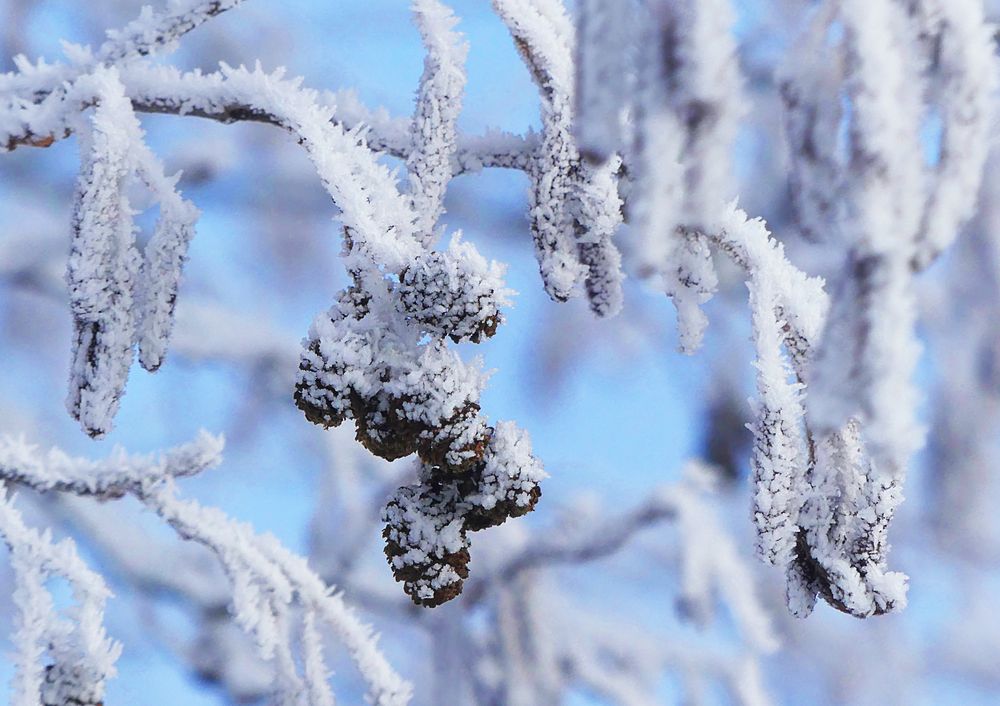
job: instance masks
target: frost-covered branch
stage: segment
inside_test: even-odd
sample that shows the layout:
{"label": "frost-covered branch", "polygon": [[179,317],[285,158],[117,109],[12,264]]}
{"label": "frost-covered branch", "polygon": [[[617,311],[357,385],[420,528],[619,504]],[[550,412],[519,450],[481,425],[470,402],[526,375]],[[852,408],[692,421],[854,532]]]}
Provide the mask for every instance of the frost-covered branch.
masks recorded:
{"label": "frost-covered branch", "polygon": [[39,491],[55,491],[107,499],[117,498],[132,492],[140,481],[163,478],[175,478],[198,474],[221,463],[222,438],[203,432],[194,440],[156,456],[136,456],[119,449],[104,461],[90,461],[69,456],[56,448],[44,453],[21,439],[3,438],[0,442],[0,478],[8,482],[27,486]]}
{"label": "frost-covered branch", "polygon": [[[368,685],[373,702],[385,706],[396,706],[409,702],[410,688],[385,661],[370,630],[357,619],[340,596],[332,592],[302,559],[287,551],[273,536],[256,534],[248,525],[228,519],[221,511],[177,498],[174,483],[176,477],[194,474],[219,462],[222,440],[203,434],[197,441],[156,457],[129,457],[120,451],[105,462],[90,462],[53,451],[44,456],[22,442],[5,442],[0,448],[0,468],[6,478],[42,491],[52,490],[109,498],[128,493],[158,514],[183,537],[203,544],[216,553],[231,581],[237,623],[256,638],[262,660],[274,662],[277,678],[275,686],[284,703],[333,704],[333,696],[327,681],[322,641],[317,631],[320,624],[331,630],[347,647]],[[111,666],[100,673],[78,675],[86,688],[101,689]],[[3,531],[15,552],[23,532],[15,516]],[[80,580],[81,568],[60,568],[67,559],[49,559],[71,582]],[[80,630],[92,631],[93,617],[83,614]],[[75,558],[71,544],[62,544],[61,554]],[[297,659],[293,651],[300,636],[302,652]],[[31,544],[33,552],[39,553],[40,534]],[[300,676],[296,663],[301,658],[305,671]],[[90,573],[84,575],[90,583],[98,579]],[[292,612],[293,602],[301,608],[301,613]],[[82,703],[96,703],[97,699],[80,699]],[[300,632],[291,632],[297,620]],[[88,597],[86,581],[81,589]]]}
{"label": "frost-covered branch", "polygon": [[101,47],[97,54],[97,61],[104,64],[114,63],[132,57],[139,57],[154,54],[164,48],[170,50],[183,35],[195,29],[216,16],[240,5],[244,0],[168,0],[166,8],[157,12],[149,6],[144,6],[139,17],[120,29],[108,31],[108,39]]}
{"label": "frost-covered branch", "polygon": [[[11,703],[17,706],[59,706],[70,703],[92,706],[102,703],[107,680],[115,675],[115,665],[122,646],[107,637],[103,624],[105,603],[110,594],[102,578],[83,563],[70,539],[53,542],[50,532],[40,532],[26,526],[5,483],[0,485],[0,534],[9,548],[15,579],[13,598],[18,614],[13,641],[16,652],[16,670]],[[64,619],[59,615],[47,582],[54,578],[64,579],[71,588],[75,605]]]}
{"label": "frost-covered branch", "polygon": [[681,350],[691,353],[700,346],[708,321],[700,307],[712,297],[718,284],[710,252],[700,233],[732,194],[729,186],[734,138],[743,114],[741,77],[732,35],[733,13],[730,1],[696,2],[685,0],[657,0],[624,7],[621,12],[632,12],[637,28],[632,50],[637,85],[630,105],[634,115],[631,146],[626,157],[630,172],[629,210],[638,230],[632,267],[671,298],[677,307]]}
{"label": "frost-covered branch", "polygon": [[[766,225],[731,205],[734,146],[747,108],[731,1],[659,0],[580,3],[575,19],[560,0],[493,0],[539,93],[541,131],[464,136],[459,130],[468,49],[451,10],[439,0],[416,0],[412,7],[426,55],[411,119],[370,110],[348,92],[321,92],[258,66],[187,72],[146,59],[238,1],[173,0],[160,12],[148,9],[98,49],[68,47],[68,64],[18,63],[18,70],[0,77],[0,147],[47,146],[73,133],[80,137],[81,157],[67,277],[74,326],[68,409],[95,438],[110,432],[137,348],[141,366],[155,372],[167,355],[182,272],[198,213],[146,145],[138,114],[155,113],[277,125],[302,147],[335,209],[348,284],[315,319],[302,345],[294,386],[295,403],[308,420],[326,429],[350,422],[359,443],[382,459],[417,458],[417,472],[390,495],[381,516],[386,559],[404,591],[417,605],[434,606],[457,597],[469,577],[470,535],[534,510],[545,474],[526,433],[511,422],[492,422],[480,406],[488,376],[480,359],[464,359],[455,346],[495,336],[512,301],[502,264],[489,261],[458,232],[438,244],[447,191],[454,175],[493,166],[524,170],[529,178],[528,220],[545,292],[556,302],[585,294],[594,314],[614,316],[623,305],[622,241],[628,271],[673,298],[683,351],[699,347],[709,322],[703,307],[719,287],[714,255],[726,254],[745,272],[758,388],[751,410],[753,509],[759,555],[786,572],[789,605],[796,616],[808,614],[817,596],[858,618],[898,610],[905,604],[906,577],[887,569],[888,531],[912,457],[924,441],[918,409],[915,275],[936,259],[972,215],[992,127],[997,68],[982,7],[976,0],[829,0],[812,9],[807,28],[789,50],[779,79],[790,165],[788,185],[799,230],[834,253],[829,286],[794,266]],[[179,529],[219,554],[237,588],[238,613],[292,699],[329,703],[319,629],[324,622],[355,647],[376,699],[405,701],[405,689],[374,661],[373,642],[295,559],[243,526],[173,494],[173,478],[206,466],[217,452],[204,440],[176,458],[88,468],[69,466],[32,480],[29,449],[10,444],[11,480],[53,490],[108,497],[135,494]],[[575,542],[541,542],[497,571],[501,581],[516,582],[544,565],[589,560],[615,551],[643,527],[668,517],[685,526],[689,502],[667,494]],[[144,249],[128,196],[136,185],[151,193],[160,218]],[[925,156],[926,124],[936,116],[943,127],[936,155]],[[722,568],[702,554],[691,560],[718,579]],[[704,602],[705,573],[684,574]],[[511,594],[506,609],[517,615],[525,598]],[[398,178],[386,155],[400,160],[406,178]],[[294,627],[298,641],[278,639]]]}
{"label": "frost-covered branch", "polygon": [[997,60],[991,26],[986,23],[983,5],[976,0],[945,1],[925,0],[916,4],[929,40],[938,46],[934,71],[940,78],[935,97],[942,123],[942,134],[938,160],[931,175],[931,191],[924,210],[912,266],[918,270],[927,267],[952,243],[963,226],[973,216],[986,161],[992,141],[991,132],[996,113],[996,95],[1000,80],[1000,64]]}
{"label": "frost-covered branch", "polygon": [[[346,646],[368,685],[371,702],[380,706],[399,706],[409,702],[412,687],[395,673],[382,656],[371,630],[357,619],[340,596],[333,592],[308,567],[305,560],[289,552],[273,536],[256,534],[249,525],[230,520],[221,511],[177,498],[170,479],[154,484],[145,484],[139,494],[140,499],[177,530],[182,537],[204,544],[219,557],[232,583],[236,622],[255,637],[263,660],[274,662],[277,673],[276,687],[283,701],[288,703],[333,704],[333,695],[327,682],[322,640],[317,631],[320,624],[332,630]],[[297,669],[297,660],[292,650],[295,640],[291,625],[300,620],[302,674]],[[293,600],[301,606],[302,614],[298,617],[291,612]]]}
{"label": "frost-covered branch", "polygon": [[[48,64],[43,61],[33,64],[24,56],[15,57],[16,71],[0,75],[0,106],[9,101],[9,106],[16,108],[21,100],[27,99],[36,102],[52,93],[61,96],[65,85],[92,71],[174,48],[181,37],[210,19],[239,5],[244,0],[169,0],[168,7],[158,12],[144,5],[139,17],[120,29],[107,31],[108,38],[95,53],[88,47],[65,45],[70,64]],[[19,138],[12,135],[5,141],[8,151],[21,144],[47,147],[51,142],[50,136],[32,135],[30,131]]]}

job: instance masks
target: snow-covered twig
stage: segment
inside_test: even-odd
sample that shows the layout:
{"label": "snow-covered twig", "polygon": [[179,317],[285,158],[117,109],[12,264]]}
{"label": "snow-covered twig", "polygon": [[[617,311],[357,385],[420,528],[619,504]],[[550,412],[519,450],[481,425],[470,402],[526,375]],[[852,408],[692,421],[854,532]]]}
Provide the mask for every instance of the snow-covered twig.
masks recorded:
{"label": "snow-covered twig", "polygon": [[612,161],[595,167],[582,160],[573,136],[575,88],[572,64],[575,36],[572,25],[561,2],[549,0],[494,0],[493,6],[510,31],[516,46],[539,89],[542,118],[541,137],[527,170],[532,182],[529,198],[529,216],[536,254],[545,290],[555,301],[564,301],[574,296],[583,284],[594,312],[602,316],[616,315],[621,307],[621,258],[612,238],[621,220],[621,209],[614,177],[618,164]]}
{"label": "snow-covered twig", "polygon": [[[17,628],[12,639],[17,653],[12,705],[17,706],[56,706],[69,703],[96,706],[102,702],[107,680],[115,675],[115,665],[122,646],[107,637],[103,624],[105,603],[110,594],[102,578],[86,566],[79,557],[72,540],[53,541],[49,531],[41,532],[26,526],[5,483],[0,483],[0,534],[10,550],[11,562],[15,577],[13,600],[18,609]],[[71,587],[75,604],[67,620],[60,617],[46,583],[54,577],[63,578]]]}
{"label": "snow-covered twig", "polygon": [[[333,696],[326,679],[322,644],[316,633],[317,624],[322,624],[331,629],[346,646],[368,685],[370,699],[379,706],[401,706],[409,702],[412,689],[386,662],[370,629],[358,620],[340,596],[327,587],[309,568],[305,561],[286,550],[273,536],[256,534],[249,525],[231,520],[217,509],[203,507],[194,500],[178,500],[171,479],[164,479],[153,484],[145,483],[138,494],[139,498],[176,529],[181,536],[208,546],[220,559],[233,585],[236,621],[255,636],[263,659],[274,660],[279,677],[276,686],[284,703],[333,704]],[[302,645],[303,675],[298,673],[292,651],[294,639],[290,629],[292,620],[301,620],[304,638]],[[301,606],[302,615],[297,617],[290,611],[293,600]]]}
{"label": "snow-covered twig", "polygon": [[417,0],[414,4],[414,12],[427,52],[412,125],[412,147],[406,158],[411,205],[418,218],[418,229],[426,243],[431,240],[438,220],[442,213],[445,190],[452,177],[452,161],[457,145],[456,122],[462,106],[461,98],[465,84],[464,64],[469,47],[453,29],[457,20],[448,8],[437,0]]}

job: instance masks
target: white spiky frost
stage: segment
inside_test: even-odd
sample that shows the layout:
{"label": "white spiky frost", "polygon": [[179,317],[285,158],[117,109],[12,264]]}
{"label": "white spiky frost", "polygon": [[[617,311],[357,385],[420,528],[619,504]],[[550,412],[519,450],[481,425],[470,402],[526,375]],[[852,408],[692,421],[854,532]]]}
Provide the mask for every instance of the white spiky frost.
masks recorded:
{"label": "white spiky frost", "polygon": [[[10,550],[15,582],[13,601],[18,611],[13,639],[16,656],[12,706],[33,706],[68,703],[95,704],[102,700],[107,680],[116,674],[115,664],[121,652],[121,645],[107,637],[103,623],[105,603],[110,594],[102,578],[81,561],[71,540],[53,541],[49,531],[40,532],[26,526],[5,485],[0,484],[0,534]],[[71,587],[75,604],[68,620],[60,616],[46,583],[52,577],[63,577]],[[52,665],[45,669],[46,656]]]}
{"label": "white spiky frost", "polygon": [[576,39],[572,23],[561,3],[538,0],[494,0],[493,6],[508,28],[539,90],[542,127],[540,139],[526,168],[532,183],[529,193],[529,218],[538,262],[545,290],[553,300],[564,301],[586,290],[592,309],[600,316],[615,315],[620,308],[621,284],[620,255],[610,238],[622,220],[611,168],[606,164],[596,168],[582,162],[573,134],[575,92],[573,64],[573,53]]}
{"label": "white spiky frost", "polygon": [[510,297],[515,293],[506,287],[504,281],[506,266],[494,261],[487,261],[471,243],[462,241],[460,232],[453,235],[447,250],[429,253],[418,258],[405,269],[400,279],[396,307],[399,314],[410,318],[429,333],[458,341],[471,340],[478,343],[483,336],[490,336],[503,319],[500,308],[512,305]]}
{"label": "white spiky frost", "polygon": [[461,100],[466,80],[464,66],[469,46],[454,29],[458,21],[449,8],[437,0],[415,0],[413,10],[426,50],[424,69],[419,88],[411,132],[413,145],[407,159],[408,189],[413,210],[418,216],[417,228],[426,243],[431,241],[437,223],[444,210],[443,204],[446,188],[452,177],[452,159],[457,147],[457,121],[462,105]]}
{"label": "white spiky frost", "polygon": [[102,436],[111,429],[132,361],[135,322],[133,298],[140,262],[136,248],[132,211],[125,191],[133,166],[131,152],[138,124],[115,70],[97,72],[93,78],[100,103],[93,114],[91,137],[81,141],[83,166],[78,180],[70,258],[68,263],[67,278],[75,329],[67,408],[91,436]]}
{"label": "white spiky frost", "polygon": [[531,501],[531,490],[548,476],[539,461],[533,454],[529,435],[511,422],[499,422],[493,433],[481,473],[481,478],[477,492],[467,497],[469,503],[491,510],[499,503],[511,502],[520,507],[527,507]]}

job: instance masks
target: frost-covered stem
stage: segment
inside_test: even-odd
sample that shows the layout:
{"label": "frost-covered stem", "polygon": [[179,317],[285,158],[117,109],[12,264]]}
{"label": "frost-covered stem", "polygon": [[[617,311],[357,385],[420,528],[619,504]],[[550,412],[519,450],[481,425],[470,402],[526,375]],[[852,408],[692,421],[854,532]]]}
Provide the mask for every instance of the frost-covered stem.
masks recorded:
{"label": "frost-covered stem", "polygon": [[993,27],[985,22],[982,0],[921,0],[917,5],[934,23],[929,30],[938,43],[936,73],[940,76],[938,94],[943,128],[939,158],[931,177],[931,192],[922,219],[911,267],[919,271],[931,264],[955,239],[963,226],[974,213],[988,153],[990,149],[997,89],[1000,84],[1000,67],[995,54]]}
{"label": "frost-covered stem", "polygon": [[619,516],[611,518],[586,533],[534,543],[501,567],[497,572],[500,577],[508,577],[540,567],[564,564],[578,564],[597,560],[615,553],[631,540],[638,532],[655,525],[675,518],[678,510],[678,501],[672,489],[668,487],[653,494],[646,502]]}
{"label": "frost-covered stem", "polygon": [[[900,479],[911,454],[920,446],[922,433],[915,419],[917,393],[911,380],[920,350],[915,338],[916,313],[910,264],[920,223],[923,191],[921,150],[919,141],[920,83],[916,74],[913,27],[897,3],[887,0],[871,3],[849,0],[840,4],[840,17],[845,25],[848,66],[847,89],[852,101],[850,170],[852,175],[850,195],[851,217],[844,227],[852,250],[845,272],[845,284],[831,315],[823,350],[811,379],[810,417],[821,434],[839,428],[852,414],[863,414],[866,443],[878,470]],[[846,328],[855,347],[854,355],[837,354],[844,344],[834,332]],[[895,42],[895,49],[886,49],[886,37]]]}
{"label": "frost-covered stem", "polygon": [[[706,230],[705,237],[747,271],[758,356],[758,397],[754,424],[755,514],[760,532],[760,546],[766,559],[787,567],[790,609],[797,615],[808,614],[817,593],[838,609],[860,617],[896,610],[905,605],[905,576],[885,571],[886,533],[893,509],[901,498],[897,481],[877,473],[864,453],[856,424],[834,432],[818,432],[804,419],[799,389],[806,366],[813,356],[827,317],[828,301],[820,279],[809,278],[785,260],[782,246],[772,239],[762,221],[746,219],[746,215],[732,207]],[[830,535],[833,531],[841,532],[840,540]]]}
{"label": "frost-covered stem", "polygon": [[611,156],[602,165],[594,166],[582,161],[580,165],[580,178],[576,186],[576,196],[573,202],[574,222],[580,259],[587,268],[587,274],[584,285],[592,311],[599,316],[608,317],[618,315],[624,303],[622,257],[612,239],[623,219],[623,205],[619,195],[617,174],[621,166],[621,159],[617,156]]}
{"label": "frost-covered stem", "polygon": [[705,229],[702,235],[750,276],[760,271],[762,277],[767,276],[775,290],[773,295],[780,304],[787,324],[785,342],[793,350],[800,350],[803,356],[817,342],[828,311],[829,303],[822,278],[808,276],[792,264],[785,255],[783,245],[773,238],[763,220],[749,218],[745,212],[732,205],[718,216],[715,222]]}
{"label": "frost-covered stem", "polygon": [[[918,127],[922,110],[913,26],[898,3],[889,0],[873,3],[848,0],[835,5],[844,28],[846,96],[850,99],[849,149],[842,177],[827,148],[811,143],[816,125],[840,114],[840,106],[815,93],[823,81],[801,70],[799,82],[786,84],[791,136],[817,153],[804,155],[803,171],[819,190],[844,182],[846,201],[842,224],[833,219],[834,234],[850,252],[821,337],[805,337],[813,354],[800,356],[809,363],[805,377],[809,383],[809,461],[805,477],[808,482],[795,549],[796,561],[789,566],[789,605],[797,616],[809,613],[816,592],[841,611],[860,617],[897,610],[905,605],[906,577],[886,570],[887,528],[900,499],[907,460],[921,442],[921,431],[915,420],[916,392],[911,380],[920,349],[915,340],[915,307],[911,266],[925,189]],[[822,26],[827,19],[822,10],[816,21]],[[808,208],[825,210],[814,202]]]}
{"label": "frost-covered stem", "polygon": [[[189,475],[219,463],[222,440],[203,433],[196,441],[168,452],[159,457],[130,457],[119,451],[104,462],[88,462],[53,451],[44,456],[22,442],[6,442],[0,446],[0,466],[4,479],[26,484],[40,491],[57,490],[107,499],[127,493],[137,497],[176,529],[181,536],[200,542],[215,551],[234,583],[233,597],[240,623],[258,637],[263,657],[277,656],[286,692],[295,693],[305,687],[296,673],[290,645],[290,606],[294,597],[312,617],[333,630],[350,651],[369,687],[373,701],[381,706],[399,706],[408,702],[411,687],[387,665],[369,629],[360,622],[339,595],[332,593],[308,567],[305,560],[290,553],[272,537],[256,535],[249,526],[229,519],[218,510],[175,498],[174,478]],[[314,672],[322,655],[304,653],[305,664]],[[318,700],[310,703],[332,703],[332,695],[329,701]],[[315,639],[305,641],[315,649]],[[309,689],[322,688],[310,682]]]}
{"label": "frost-covered stem", "polygon": [[[281,71],[273,74],[224,66],[220,72],[212,74],[183,73],[168,67],[124,69],[121,73],[129,96],[138,104],[153,102],[164,95],[169,96],[188,113],[218,113],[233,105],[255,105],[278,124],[295,134],[312,159],[322,182],[343,212],[341,219],[354,235],[353,256],[347,264],[350,269],[362,261],[398,270],[422,249],[415,237],[412,212],[398,191],[391,173],[364,144],[363,134],[357,130],[349,131],[331,121],[332,110],[321,103],[316,92],[301,87],[300,82],[284,79]],[[51,134],[57,134],[66,117],[57,104],[49,107],[47,98],[33,117]],[[85,106],[94,96],[85,86],[77,83],[70,90],[71,101]]]}
{"label": "frost-covered stem", "polygon": [[[8,493],[6,484],[0,482],[0,534],[9,548],[15,577],[14,602],[18,609],[18,627],[14,635],[17,657],[13,706],[34,706],[65,703],[96,704],[102,701],[107,679],[115,676],[115,665],[122,647],[106,636],[103,624],[104,606],[110,594],[102,578],[87,567],[79,557],[71,540],[53,541],[50,535],[27,527]],[[57,612],[46,582],[53,577],[62,577],[70,586],[74,597],[73,625],[65,624]],[[50,662],[44,662],[47,652]]]}
{"label": "frost-covered stem", "polygon": [[685,223],[701,224],[712,218],[721,204],[731,198],[734,142],[744,112],[742,80],[733,29],[736,19],[731,0],[668,0],[660,11],[669,14],[666,61],[670,62],[667,76],[667,96],[685,132],[684,163],[686,179]]}
{"label": "frost-covered stem", "polygon": [[582,0],[577,9],[577,43],[575,61],[577,85],[575,135],[580,154],[586,160],[596,165],[604,164],[612,155],[624,151],[623,111],[628,102],[631,87],[627,78],[630,40],[635,27],[634,17],[635,9],[630,0],[616,2],[607,0]]}
{"label": "frost-covered stem", "polygon": [[[231,520],[214,508],[204,508],[194,501],[177,499],[170,479],[144,484],[138,497],[185,537],[205,545],[219,557],[234,583],[237,620],[256,635],[264,657],[274,654],[273,650],[287,644],[291,637],[282,629],[281,616],[290,617],[287,608],[295,596],[305,612],[303,619],[320,620],[333,630],[345,644],[369,688],[369,696],[377,706],[402,706],[409,702],[412,689],[389,665],[377,647],[376,638],[369,627],[361,623],[339,595],[332,592],[308,567],[306,561],[288,551],[272,536],[255,534],[248,525]],[[288,661],[283,670],[292,689],[298,689],[301,682],[294,673],[294,664]],[[333,703],[328,685],[322,692],[322,700],[315,703]],[[313,670],[317,656],[306,654],[306,663]]]}
{"label": "frost-covered stem", "polygon": [[244,0],[169,0],[165,9],[158,12],[148,6],[144,7],[139,17],[121,29],[108,32],[108,39],[101,47],[97,55],[97,61],[104,64],[116,63],[125,59],[153,54],[164,48],[172,47],[181,37],[213,18],[241,4]]}
{"label": "frost-covered stem", "polygon": [[44,453],[20,439],[0,438],[0,480],[30,487],[40,492],[55,491],[107,499],[117,498],[134,491],[139,481],[152,478],[176,478],[198,474],[219,464],[224,443],[222,438],[202,431],[194,440],[157,455],[129,455],[119,449],[103,461],[90,461],[68,456],[56,448]]}
{"label": "frost-covered stem", "polygon": [[[149,370],[157,370],[163,359],[173,323],[173,311],[181,270],[199,211],[176,192],[176,178],[167,178],[158,160],[143,142],[143,133],[115,69],[100,68],[77,83],[99,96],[90,131],[82,141],[83,165],[77,188],[70,259],[67,274],[76,336],[67,407],[91,436],[100,436],[110,431],[132,362],[134,341],[138,342],[141,362]],[[160,204],[160,216],[141,263],[135,240],[136,229],[127,194],[133,176],[139,176]]]}
{"label": "frost-covered stem", "polygon": [[152,236],[145,246],[137,290],[137,317],[136,340],[140,364],[148,371],[156,371],[164,360],[173,329],[175,305],[183,267],[187,259],[188,248],[195,233],[195,224],[200,214],[199,210],[175,189],[181,175],[167,176],[157,158],[141,139],[135,139],[131,153],[140,177],[159,202],[159,216]]}
{"label": "frost-covered stem", "polygon": [[791,379],[792,372],[782,350],[784,321],[778,318],[781,307],[768,272],[753,274],[748,282],[755,348],[758,354],[756,359],[758,396],[754,403],[755,420],[752,426],[754,442],[751,458],[754,487],[754,518],[758,531],[758,553],[770,563],[784,567],[793,560],[806,461],[807,441],[804,434],[801,384]]}
{"label": "frost-covered stem", "polygon": [[469,46],[454,29],[458,21],[449,8],[437,0],[415,0],[413,9],[426,51],[412,127],[412,146],[406,159],[411,207],[417,216],[417,229],[425,243],[431,243],[437,222],[444,210],[443,204],[446,188],[452,177],[452,162],[457,146],[457,121],[461,108],[466,79],[464,66]]}
{"label": "frost-covered stem", "polygon": [[785,136],[788,143],[790,164],[789,187],[798,228],[805,237],[812,240],[833,240],[840,223],[843,205],[846,171],[838,152],[838,129],[843,117],[842,85],[844,76],[844,54],[842,45],[829,46],[827,38],[835,7],[833,3],[825,3],[817,11],[808,28],[790,50],[778,77],[784,109],[783,113]]}
{"label": "frost-covered stem", "polygon": [[515,45],[539,89],[542,115],[541,139],[529,168],[532,185],[529,195],[529,215],[536,253],[545,289],[553,300],[562,301],[569,299],[586,275],[586,268],[578,259],[570,211],[574,175],[579,167],[572,131],[573,78],[570,51],[572,39],[547,17],[541,6],[550,0],[494,0],[492,4],[514,38]]}
{"label": "frost-covered stem", "polygon": [[[175,498],[174,478],[189,475],[219,463],[222,440],[203,433],[196,441],[168,452],[159,457],[130,457],[119,451],[104,462],[89,462],[52,451],[45,456],[22,442],[7,441],[0,445],[0,477],[44,491],[54,490],[107,499],[131,493],[152,509],[185,537],[205,545],[216,553],[232,579],[238,620],[258,637],[263,657],[276,657],[285,692],[293,694],[307,688],[319,695],[330,693],[326,682],[304,684],[296,672],[295,659],[290,651],[290,606],[294,596],[306,612],[302,621],[319,621],[334,631],[350,652],[369,686],[374,703],[384,706],[401,706],[409,701],[410,688],[385,661],[369,628],[361,623],[338,595],[333,593],[308,567],[305,560],[290,553],[272,537],[256,535],[249,526],[231,520],[217,510]],[[311,622],[302,625],[305,637],[304,666],[315,674],[322,659]],[[332,703],[332,695],[309,702],[317,704]]]}
{"label": "frost-covered stem", "polygon": [[[149,67],[140,63],[118,67],[136,112],[200,117],[224,123],[253,122],[283,126],[281,116],[253,102],[220,95],[209,107],[191,98],[212,89],[204,74],[189,74],[185,85],[173,84],[162,86],[150,82]],[[27,106],[19,106],[15,109],[26,116],[15,125],[0,124],[0,151],[11,151],[21,146],[47,146],[72,134],[74,126],[70,117],[95,103],[94,97],[71,87],[50,97],[45,93]],[[330,120],[351,131],[363,126],[369,148],[406,160],[413,149],[410,119],[389,117],[382,111],[373,111],[362,105],[352,93],[344,92],[323,94],[321,101],[331,112]],[[457,134],[457,147],[450,162],[453,175],[491,168],[527,170],[538,143],[536,134],[519,135],[498,131],[490,131],[480,135]],[[42,116],[48,124],[33,125],[35,114]]]}
{"label": "frost-covered stem", "polygon": [[[658,284],[677,307],[681,351],[692,353],[699,348],[708,322],[700,306],[710,299],[718,285],[708,248],[699,234],[730,195],[731,153],[735,136],[743,112],[741,80],[731,28],[734,20],[730,1],[651,0],[642,16],[637,70],[639,83],[635,108],[637,125],[631,162],[635,165],[636,212],[640,238],[635,261],[641,275],[657,274]],[[687,235],[678,231],[681,224],[689,228]]]}
{"label": "frost-covered stem", "polygon": [[493,6],[510,31],[516,46],[539,89],[542,118],[541,138],[528,168],[532,186],[529,196],[529,216],[542,278],[547,293],[556,301],[563,301],[575,295],[580,283],[584,284],[593,311],[602,317],[617,314],[621,307],[621,257],[611,238],[621,221],[621,208],[615,179],[619,163],[612,160],[596,168],[581,159],[573,132],[576,87],[573,70],[574,30],[561,0],[494,0]]}

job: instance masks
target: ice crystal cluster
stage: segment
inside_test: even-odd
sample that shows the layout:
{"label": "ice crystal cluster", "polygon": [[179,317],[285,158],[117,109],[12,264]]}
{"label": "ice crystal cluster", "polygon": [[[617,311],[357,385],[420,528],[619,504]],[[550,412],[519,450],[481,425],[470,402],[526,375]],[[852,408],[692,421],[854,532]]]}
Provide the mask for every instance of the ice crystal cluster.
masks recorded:
{"label": "ice crystal cluster", "polygon": [[[450,9],[441,0],[413,0],[412,9],[426,54],[412,118],[371,111],[348,93],[321,93],[278,71],[222,65],[215,72],[182,71],[159,60],[187,33],[242,1],[170,0],[116,31],[98,48],[67,45],[65,63],[16,59],[16,70],[0,76],[0,151],[46,147],[75,134],[81,151],[65,276],[73,324],[67,408],[88,436],[111,432],[134,357],[150,373],[162,366],[169,347],[184,266],[199,214],[147,146],[138,115],[151,112],[276,126],[303,148],[335,208],[348,284],[314,320],[301,348],[293,399],[308,420],[326,429],[347,424],[363,448],[386,461],[414,456],[416,479],[396,480],[380,515],[389,567],[412,602],[428,608],[456,598],[470,581],[470,535],[534,510],[545,473],[526,432],[511,422],[489,420],[480,403],[488,373],[462,352],[500,332],[514,293],[504,285],[505,265],[489,261],[446,222],[445,195],[454,176],[489,168],[519,169],[528,177],[527,218],[543,289],[554,302],[582,297],[596,316],[612,317],[623,308],[625,275],[670,298],[676,308],[680,349],[695,353],[710,325],[705,306],[720,287],[721,260],[728,258],[746,281],[757,391],[750,405],[752,509],[759,557],[783,571],[791,613],[805,617],[819,599],[857,618],[903,609],[908,578],[888,567],[888,532],[913,455],[924,443],[915,373],[920,356],[915,281],[949,246],[974,212],[993,126],[998,68],[981,0],[823,0],[812,4],[777,76],[795,231],[827,249],[826,281],[793,265],[779,236],[736,204],[734,146],[749,105],[734,29],[737,3],[727,0],[581,0],[572,15],[561,0],[492,0],[539,94],[539,128],[524,135],[459,132],[468,48]],[[222,441],[206,435],[156,458],[116,452],[106,462],[89,462],[8,440],[0,445],[0,531],[11,550],[18,606],[16,704],[98,704],[120,649],[101,626],[107,588],[65,541],[27,527],[7,490],[19,485],[50,494],[137,499],[186,538],[212,550],[230,582],[234,622],[254,639],[255,657],[270,665],[279,703],[333,704],[322,629],[335,633],[357,663],[373,703],[406,704],[412,689],[386,663],[371,632],[315,572],[271,537],[178,495],[177,480],[217,464]],[[580,560],[611,550],[656,517],[690,525],[694,500],[684,493],[654,502],[583,545],[538,542],[494,568],[488,579],[508,588],[539,563]],[[46,581],[54,575],[70,582],[75,604],[69,616],[55,609]],[[143,235],[132,201],[140,191],[159,209],[153,233]],[[769,641],[748,602],[729,596],[761,651]],[[731,678],[743,703],[761,703],[753,670]],[[688,611],[700,614],[709,575],[698,572]],[[735,575],[701,552],[698,565],[732,583]],[[563,673],[587,657],[581,648],[560,656]],[[499,590],[526,622],[531,609]],[[940,127],[936,141],[925,136],[932,121]]]}

